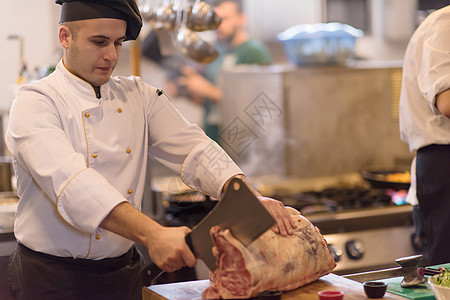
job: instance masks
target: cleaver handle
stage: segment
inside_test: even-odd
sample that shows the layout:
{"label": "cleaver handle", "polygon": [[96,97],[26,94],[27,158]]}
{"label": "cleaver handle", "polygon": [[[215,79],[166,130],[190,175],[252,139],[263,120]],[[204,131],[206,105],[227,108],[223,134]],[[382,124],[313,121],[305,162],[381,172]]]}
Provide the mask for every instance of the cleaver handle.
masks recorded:
{"label": "cleaver handle", "polygon": [[403,276],[404,272],[401,267],[397,267],[388,269],[372,271],[345,275],[343,275],[343,277],[359,282],[371,281],[376,280],[385,279],[387,278]]}
{"label": "cleaver handle", "polygon": [[151,262],[147,264],[146,264],[141,268],[140,272],[140,276],[141,282],[144,286],[149,286],[153,284],[151,283],[165,272],[159,268],[155,263]]}
{"label": "cleaver handle", "polygon": [[194,248],[192,240],[191,235],[189,232],[185,237],[185,239],[186,243],[194,255],[196,258],[197,256],[197,255]]}
{"label": "cleaver handle", "polygon": [[[165,272],[159,268],[155,263],[151,262],[147,264],[146,264],[141,268],[140,273],[140,277],[141,281],[144,286],[149,286],[153,284],[151,283]],[[191,237],[189,232],[185,237],[186,244],[188,245],[190,249],[196,257]]]}

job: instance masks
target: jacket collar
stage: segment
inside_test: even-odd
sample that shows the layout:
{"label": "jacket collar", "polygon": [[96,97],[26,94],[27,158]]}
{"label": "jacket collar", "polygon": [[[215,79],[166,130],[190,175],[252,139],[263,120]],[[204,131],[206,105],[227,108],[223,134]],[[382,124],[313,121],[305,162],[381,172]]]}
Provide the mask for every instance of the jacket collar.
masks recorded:
{"label": "jacket collar", "polygon": [[[102,101],[106,100],[110,87],[109,88],[110,81],[109,81],[98,88],[97,89],[88,82],[72,73],[66,68],[62,59],[61,60],[56,67],[57,72],[62,73],[64,81],[69,89],[78,95],[84,97],[88,99],[91,98],[96,101]],[[97,93],[101,93],[98,95],[102,97],[98,97]]]}

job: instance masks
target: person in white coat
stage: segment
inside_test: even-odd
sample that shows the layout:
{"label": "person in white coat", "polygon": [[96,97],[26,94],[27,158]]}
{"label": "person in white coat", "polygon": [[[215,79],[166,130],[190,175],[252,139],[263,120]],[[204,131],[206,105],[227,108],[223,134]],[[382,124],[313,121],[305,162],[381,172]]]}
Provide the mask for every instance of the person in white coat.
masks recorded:
{"label": "person in white coat", "polygon": [[[140,299],[142,286],[138,283],[141,256],[134,246],[134,241],[146,246],[153,262],[165,271],[171,272],[186,266],[193,267],[197,261],[185,242],[184,236],[191,230],[187,227],[164,227],[139,211],[144,188],[147,160],[149,154],[173,170],[178,170],[183,181],[192,188],[219,199],[227,181],[235,176],[242,176],[241,170],[216,143],[209,139],[199,127],[186,121],[172,105],[164,92],[145,83],[138,77],[110,77],[119,59],[123,41],[137,39],[142,23],[135,0],[76,1],[72,0],[56,0],[62,7],[58,37],[64,53],[54,72],[44,79],[21,87],[12,106],[5,141],[13,157],[19,200],[14,230],[19,245],[11,257],[9,269],[9,287],[14,299]],[[295,225],[281,202],[273,199],[261,197],[261,201],[277,220],[274,230],[284,235],[289,234]]]}
{"label": "person in white coat", "polygon": [[411,185],[407,198],[410,203],[414,205],[413,215],[417,234],[422,244],[425,259],[424,264],[438,264],[450,262],[450,152],[450,5],[430,14],[419,26],[409,41],[404,57],[403,74],[400,103],[400,131],[402,140],[408,143],[411,151],[416,152],[416,156],[412,163],[411,172]]}

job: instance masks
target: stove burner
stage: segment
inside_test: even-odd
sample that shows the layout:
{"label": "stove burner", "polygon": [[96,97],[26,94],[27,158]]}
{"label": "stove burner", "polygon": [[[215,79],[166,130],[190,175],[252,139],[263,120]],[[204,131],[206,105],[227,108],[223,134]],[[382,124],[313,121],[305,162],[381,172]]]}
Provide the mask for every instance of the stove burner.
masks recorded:
{"label": "stove burner", "polygon": [[339,212],[348,210],[375,207],[382,207],[395,205],[393,204],[392,197],[383,190],[377,189],[369,189],[361,187],[354,188],[330,188],[319,191],[309,191],[298,194],[290,195],[275,195],[274,197],[281,200],[285,205],[294,207],[304,215],[327,212]]}

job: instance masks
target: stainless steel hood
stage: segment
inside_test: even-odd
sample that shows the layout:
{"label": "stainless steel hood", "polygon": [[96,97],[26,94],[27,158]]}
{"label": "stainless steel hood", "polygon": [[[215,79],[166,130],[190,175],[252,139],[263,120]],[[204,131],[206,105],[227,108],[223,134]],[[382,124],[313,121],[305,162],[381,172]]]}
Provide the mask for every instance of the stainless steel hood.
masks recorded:
{"label": "stainless steel hood", "polygon": [[412,155],[405,144],[400,140],[397,117],[393,112],[398,100],[397,82],[401,75],[401,66],[337,66],[305,67],[277,66],[239,66],[232,70],[221,72],[220,83],[225,95],[221,107],[221,121],[220,136],[222,145],[247,174],[255,176],[278,175],[299,178],[307,178],[338,175],[356,172],[369,165],[392,165],[400,161],[410,161]]}

